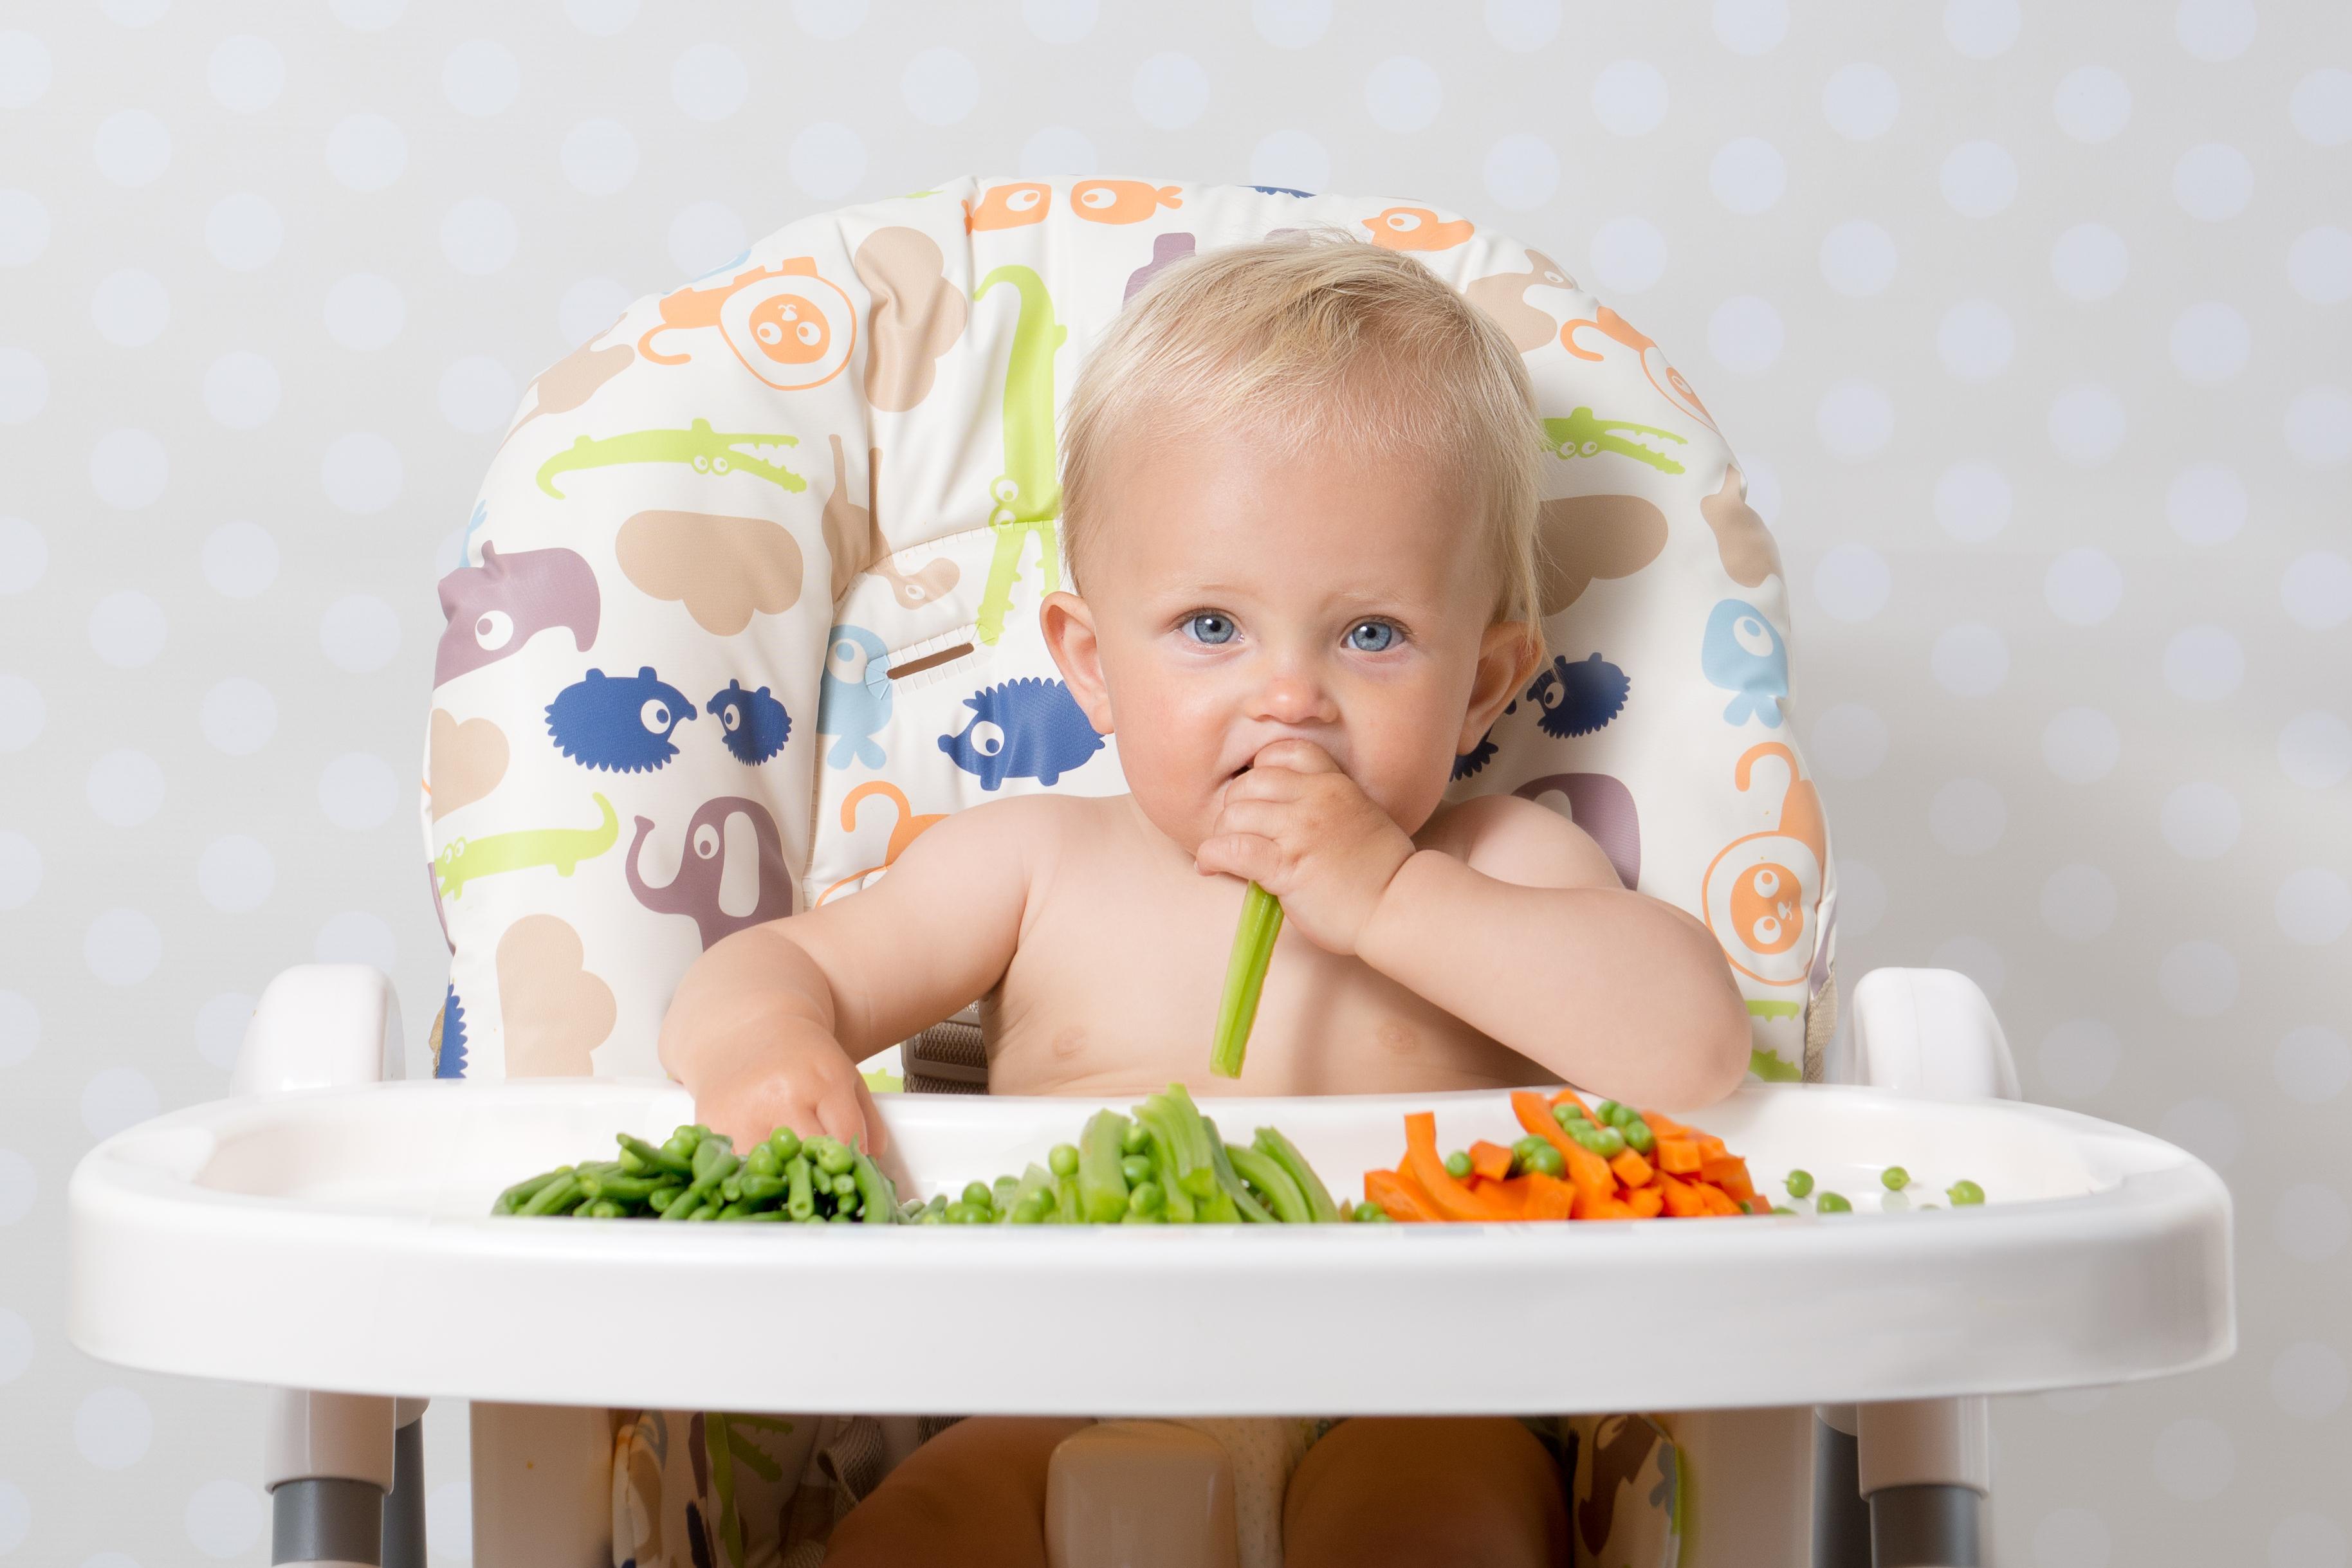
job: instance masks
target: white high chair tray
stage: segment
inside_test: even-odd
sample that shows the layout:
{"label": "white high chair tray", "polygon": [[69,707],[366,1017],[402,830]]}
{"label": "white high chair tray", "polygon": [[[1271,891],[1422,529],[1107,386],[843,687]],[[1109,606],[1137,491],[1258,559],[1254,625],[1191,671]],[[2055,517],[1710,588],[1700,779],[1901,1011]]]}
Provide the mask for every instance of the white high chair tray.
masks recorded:
{"label": "white high chair tray", "polygon": [[[741,1226],[489,1218],[502,1187],[555,1165],[609,1156],[619,1130],[658,1140],[691,1114],[687,1092],[666,1082],[541,1081],[496,1084],[397,1083],[223,1101],[158,1118],[108,1139],[80,1163],[70,1187],[72,1339],[93,1356],[151,1370],[321,1390],[628,1407],[1112,1415],[1552,1412],[1804,1404],[2018,1391],[2156,1376],[2219,1361],[2232,1348],[2229,1195],[2210,1169],[2166,1142],[2077,1114],[2008,1102],[1933,1103],[1868,1089],[1752,1085],[1693,1118],[1746,1156],[1761,1192],[1796,1166],[1855,1201],[1854,1215],[1605,1223],[1172,1228]],[[1358,1196],[1363,1171],[1400,1161],[1404,1112],[1434,1109],[1443,1148],[1518,1135],[1505,1094],[1202,1100],[1229,1140],[1277,1124],[1343,1198]],[[902,1198],[1015,1171],[1076,1134],[1097,1103],[1080,1099],[881,1096]],[[1990,1195],[1983,1207],[1877,1213],[1881,1169],[1900,1163],[1922,1203],[1966,1176]]]}

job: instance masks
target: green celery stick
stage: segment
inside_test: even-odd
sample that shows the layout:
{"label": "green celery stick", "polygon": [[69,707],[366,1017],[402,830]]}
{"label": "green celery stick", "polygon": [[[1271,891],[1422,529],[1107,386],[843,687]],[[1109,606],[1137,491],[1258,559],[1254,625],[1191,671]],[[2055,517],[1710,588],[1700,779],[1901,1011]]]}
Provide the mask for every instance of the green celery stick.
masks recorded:
{"label": "green celery stick", "polygon": [[1253,881],[1247,885],[1227,969],[1215,1027],[1211,1068],[1213,1075],[1237,1079],[1242,1073],[1245,1051],[1271,955],[1284,918],[1280,901]]}

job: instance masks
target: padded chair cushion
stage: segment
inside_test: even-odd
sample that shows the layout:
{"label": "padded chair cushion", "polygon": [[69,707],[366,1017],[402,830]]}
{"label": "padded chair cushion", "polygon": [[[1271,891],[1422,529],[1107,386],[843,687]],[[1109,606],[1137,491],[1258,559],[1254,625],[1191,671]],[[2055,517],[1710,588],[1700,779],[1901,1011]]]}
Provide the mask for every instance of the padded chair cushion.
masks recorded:
{"label": "padded chair cushion", "polygon": [[1457,773],[1454,796],[1510,789],[1570,814],[1598,839],[1627,882],[1701,915],[1722,941],[1751,1004],[1759,1072],[1793,1078],[1804,1061],[1804,1011],[1827,977],[1832,885],[1823,821],[1788,723],[1787,604],[1778,556],[1706,407],[1652,341],[1541,255],[1455,214],[1403,201],[1108,180],[967,181],[790,224],[733,263],[667,296],[647,298],[534,382],[491,467],[441,597],[449,622],[437,652],[422,812],[436,900],[453,956],[436,1070],[446,1076],[656,1073],[657,1026],[675,985],[701,949],[736,929],[855,893],[939,817],[972,801],[1047,788],[1105,795],[1123,789],[1116,747],[1085,725],[1035,630],[1039,597],[1059,584],[1055,413],[1092,342],[1151,274],[1196,252],[1316,224],[1412,254],[1491,314],[1524,351],[1546,423],[1546,665]]}

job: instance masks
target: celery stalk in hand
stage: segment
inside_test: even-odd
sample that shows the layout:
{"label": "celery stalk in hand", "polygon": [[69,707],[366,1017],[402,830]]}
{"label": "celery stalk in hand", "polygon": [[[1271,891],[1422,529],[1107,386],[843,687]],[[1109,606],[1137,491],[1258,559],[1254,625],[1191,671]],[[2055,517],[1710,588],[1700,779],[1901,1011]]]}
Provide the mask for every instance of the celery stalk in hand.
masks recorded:
{"label": "celery stalk in hand", "polygon": [[1254,881],[1247,885],[1227,969],[1215,1027],[1211,1068],[1213,1075],[1237,1079],[1241,1075],[1246,1047],[1270,957],[1284,918],[1280,901]]}

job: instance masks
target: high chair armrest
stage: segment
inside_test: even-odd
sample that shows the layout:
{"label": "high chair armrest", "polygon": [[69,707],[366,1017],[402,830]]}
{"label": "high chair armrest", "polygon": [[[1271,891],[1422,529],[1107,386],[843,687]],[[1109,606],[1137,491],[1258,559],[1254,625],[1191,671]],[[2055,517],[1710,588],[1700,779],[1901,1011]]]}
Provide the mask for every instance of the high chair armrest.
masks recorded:
{"label": "high chair armrest", "polygon": [[254,1009],[230,1078],[232,1094],[267,1093],[302,1088],[349,1086],[405,1078],[405,1060],[397,998],[388,977],[372,966],[357,964],[308,964],[286,968],[273,978]]}
{"label": "high chair armrest", "polygon": [[1853,1082],[1937,1100],[2022,1099],[2019,1077],[2001,1027],[1981,988],[1969,976],[1948,969],[1878,968],[1863,976],[1851,998],[1849,1071]]}

